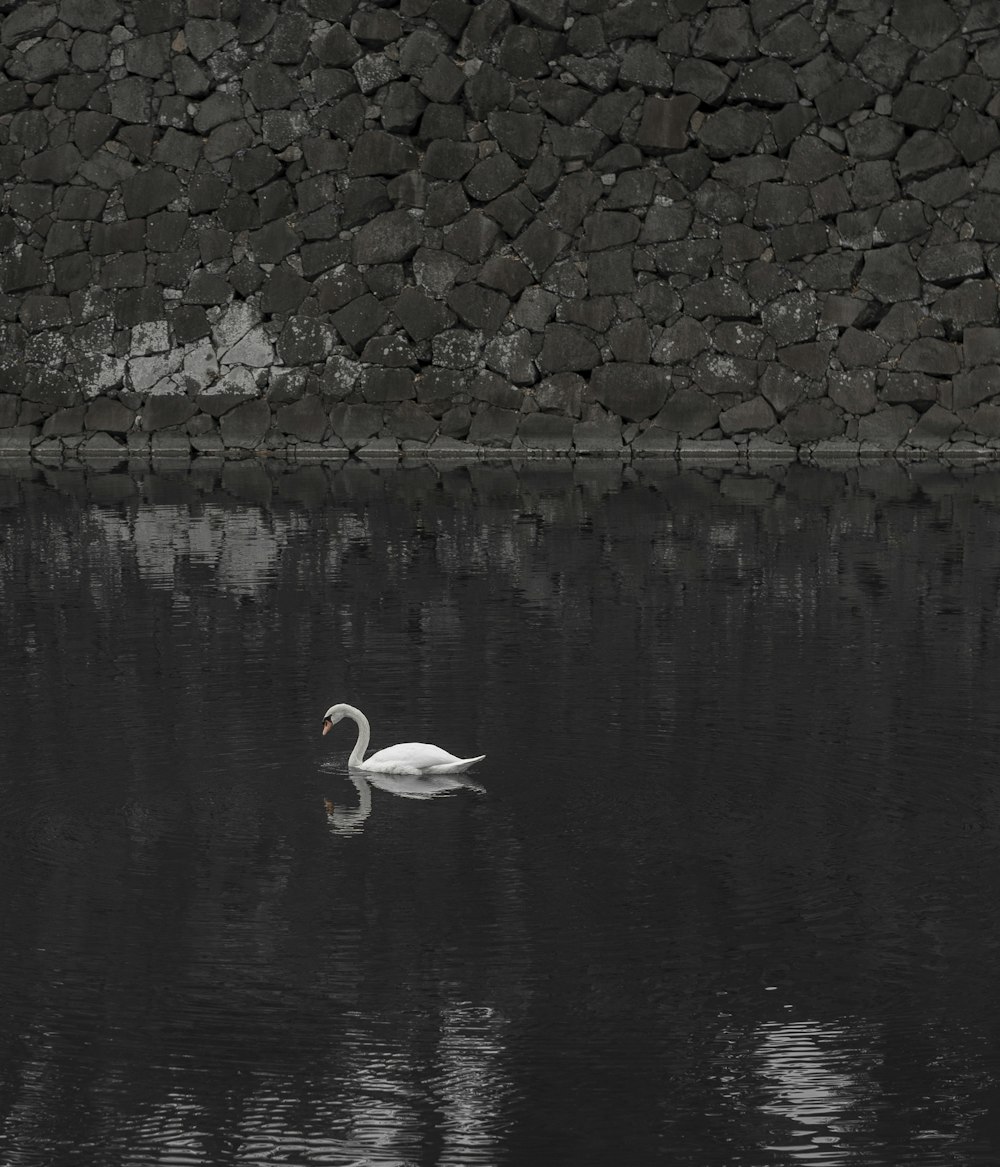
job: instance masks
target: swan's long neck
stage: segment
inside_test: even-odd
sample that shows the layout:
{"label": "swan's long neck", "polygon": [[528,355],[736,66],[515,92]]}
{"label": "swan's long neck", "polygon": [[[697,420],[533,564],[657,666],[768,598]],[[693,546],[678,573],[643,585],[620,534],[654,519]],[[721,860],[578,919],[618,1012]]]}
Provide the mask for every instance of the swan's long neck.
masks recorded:
{"label": "swan's long neck", "polygon": [[358,728],[358,733],[356,742],[348,761],[349,767],[360,767],[362,763],[370,741],[370,723],[364,714],[360,710],[348,705],[344,706],[345,715],[354,721]]}

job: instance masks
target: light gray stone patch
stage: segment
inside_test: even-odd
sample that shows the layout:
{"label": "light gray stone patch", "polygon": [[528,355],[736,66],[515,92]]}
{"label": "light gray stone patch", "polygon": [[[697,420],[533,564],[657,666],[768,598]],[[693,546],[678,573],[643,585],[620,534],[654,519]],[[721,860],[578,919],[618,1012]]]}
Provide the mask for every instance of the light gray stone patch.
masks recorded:
{"label": "light gray stone patch", "polygon": [[184,353],[182,368],[183,375],[199,392],[208,389],[219,375],[219,362],[214,347],[207,339],[200,343],[188,347]]}
{"label": "light gray stone patch", "polygon": [[182,351],[176,350],[144,357],[134,357],[127,361],[127,374],[129,383],[133,391],[141,393],[148,391],[181,369],[184,357]]}
{"label": "light gray stone patch", "polygon": [[274,362],[274,347],[263,326],[257,326],[251,329],[234,344],[222,353],[220,359],[222,366],[241,365],[253,368],[263,368],[271,366]]}

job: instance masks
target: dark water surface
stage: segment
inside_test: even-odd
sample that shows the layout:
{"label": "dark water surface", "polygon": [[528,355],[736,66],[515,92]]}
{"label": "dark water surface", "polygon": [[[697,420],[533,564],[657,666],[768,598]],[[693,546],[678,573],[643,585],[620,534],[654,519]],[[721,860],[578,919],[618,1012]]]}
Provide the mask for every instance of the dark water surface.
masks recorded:
{"label": "dark water surface", "polygon": [[[0,1156],[3,1167],[277,1164],[316,1165],[670,1164],[684,1167],[995,1164],[998,1154],[1000,912],[1000,471],[952,473],[939,467],[778,468],[756,477],[661,468],[309,468],[287,474],[250,464],[202,474],[0,471]],[[488,757],[469,775],[480,785],[421,800],[347,776],[352,726],[319,736],[322,711],[346,699],[372,717],[374,748],[413,738]]]}

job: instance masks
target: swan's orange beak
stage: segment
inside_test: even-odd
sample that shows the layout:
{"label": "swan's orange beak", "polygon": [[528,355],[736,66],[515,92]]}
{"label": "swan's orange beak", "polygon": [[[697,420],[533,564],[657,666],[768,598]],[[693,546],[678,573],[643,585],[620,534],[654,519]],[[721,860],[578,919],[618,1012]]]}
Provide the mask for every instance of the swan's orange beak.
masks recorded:
{"label": "swan's orange beak", "polygon": [[326,735],[332,727],[332,722],[327,718],[323,720],[322,735]]}

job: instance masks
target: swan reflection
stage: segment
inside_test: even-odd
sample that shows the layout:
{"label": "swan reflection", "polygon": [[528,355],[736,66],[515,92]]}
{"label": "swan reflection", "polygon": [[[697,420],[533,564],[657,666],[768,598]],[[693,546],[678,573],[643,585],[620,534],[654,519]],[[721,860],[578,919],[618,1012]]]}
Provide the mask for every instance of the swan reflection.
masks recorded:
{"label": "swan reflection", "polygon": [[764,1113],[783,1119],[793,1142],[778,1149],[791,1158],[822,1167],[833,1167],[854,1160],[851,1146],[838,1146],[851,1130],[867,1121],[872,1093],[872,1075],[879,1059],[874,1052],[875,1034],[868,1025],[855,1023],[835,1024],[805,1019],[798,1021],[764,1023],[756,1030],[756,1047],[753,1052],[754,1072],[764,1092],[758,1104]]}
{"label": "swan reflection", "polygon": [[416,775],[404,774],[362,774],[354,772],[347,776],[358,792],[358,805],[346,806],[324,798],[328,825],[335,835],[350,835],[360,833],[372,810],[372,786],[402,798],[426,800],[453,793],[464,788],[476,793],[485,793],[481,785],[461,774]]}

